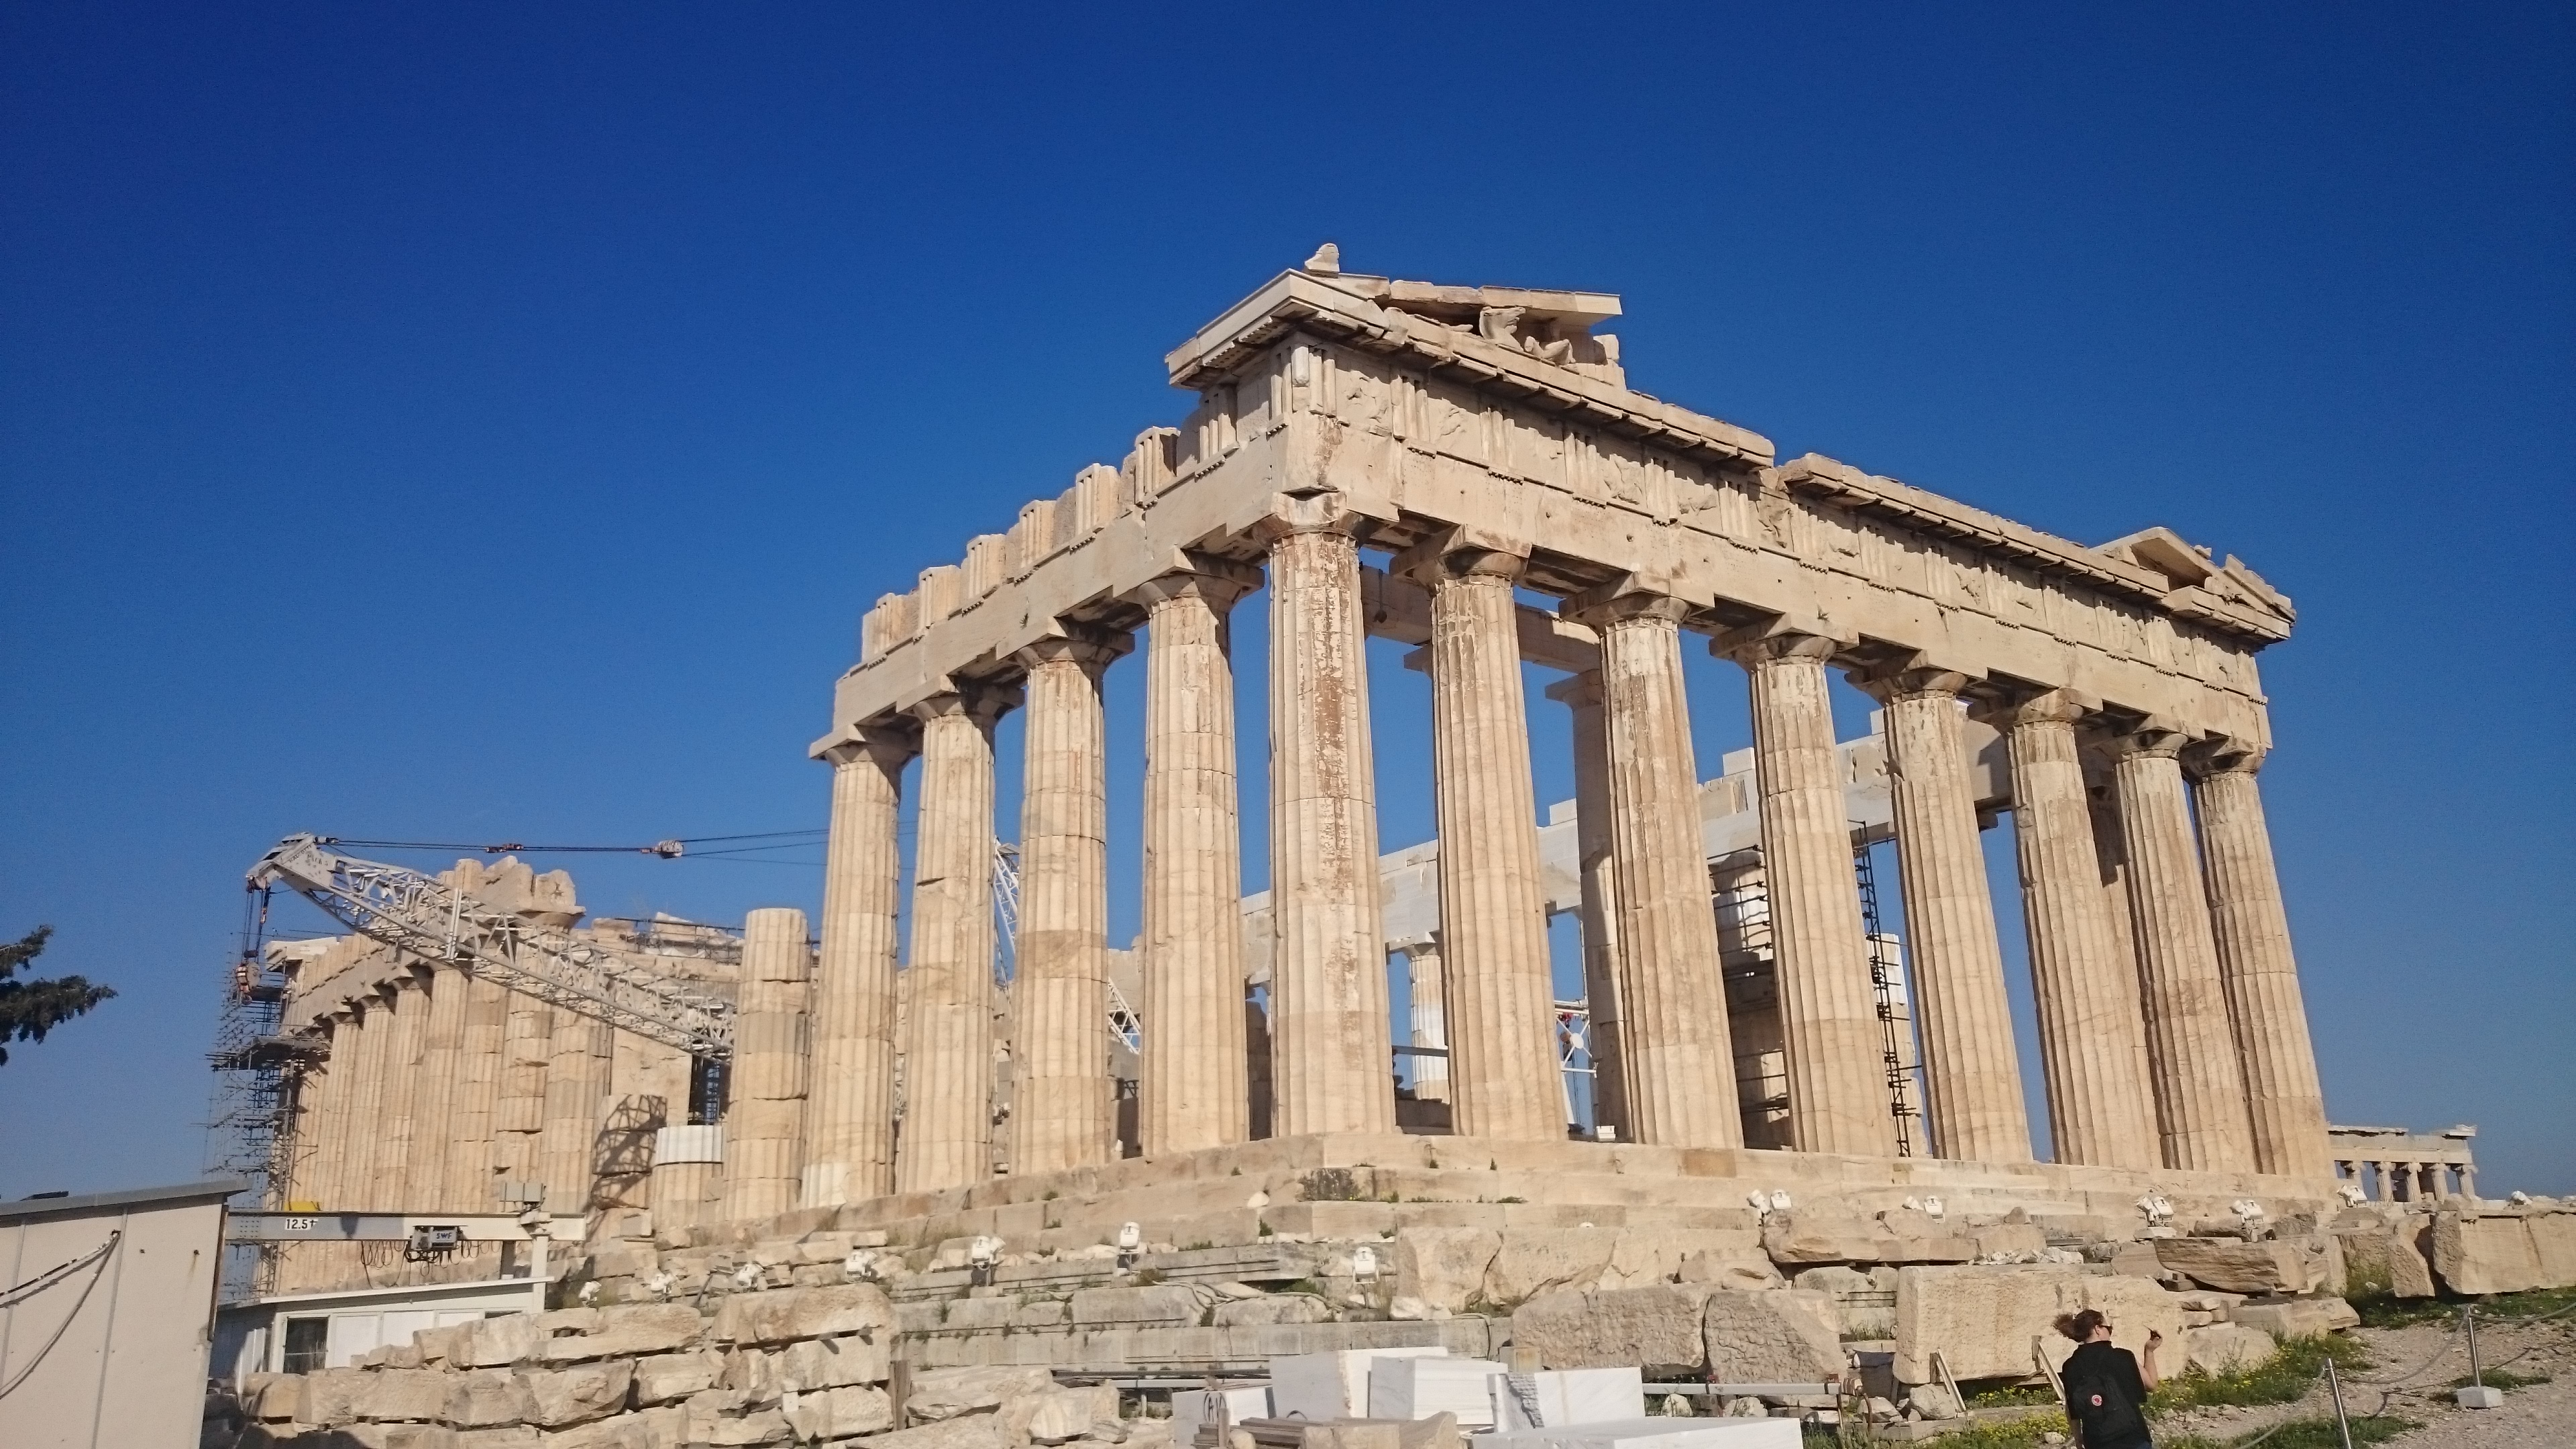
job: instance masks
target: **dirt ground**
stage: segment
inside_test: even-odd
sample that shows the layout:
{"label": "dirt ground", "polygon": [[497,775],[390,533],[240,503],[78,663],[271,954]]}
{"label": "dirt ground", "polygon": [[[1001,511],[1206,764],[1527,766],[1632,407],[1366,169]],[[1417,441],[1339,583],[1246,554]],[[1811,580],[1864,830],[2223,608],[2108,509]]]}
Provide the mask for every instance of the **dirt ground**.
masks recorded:
{"label": "dirt ground", "polygon": [[[2374,1365],[2344,1383],[2346,1410],[2355,1417],[2385,1414],[2415,1421],[2421,1426],[2387,1442],[2391,1449],[2576,1449],[2576,1314],[2545,1323],[2521,1326],[2480,1326],[2479,1346],[2482,1365],[2551,1381],[2508,1390],[2501,1409],[2471,1411],[2455,1407],[2450,1386],[2469,1372],[2465,1342],[2452,1327],[2433,1325],[2353,1331],[2371,1353]],[[2224,1444],[2287,1419],[2332,1415],[2328,1393],[2322,1385],[2297,1404],[2248,1408],[2206,1408],[2165,1419],[2157,1425],[2158,1442],[2195,1434]]]}

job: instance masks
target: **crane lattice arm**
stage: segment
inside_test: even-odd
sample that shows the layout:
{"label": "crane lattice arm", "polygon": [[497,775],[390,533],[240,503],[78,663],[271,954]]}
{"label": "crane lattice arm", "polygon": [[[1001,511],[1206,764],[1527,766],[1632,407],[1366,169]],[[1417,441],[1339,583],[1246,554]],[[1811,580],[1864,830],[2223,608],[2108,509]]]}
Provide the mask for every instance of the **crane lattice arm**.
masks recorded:
{"label": "crane lattice arm", "polygon": [[647,960],[495,908],[418,871],[338,854],[309,833],[283,840],[248,872],[253,887],[283,882],[346,926],[384,944],[426,959],[449,962],[515,991],[699,1057],[724,1061],[732,1055],[734,1005],[668,975]]}

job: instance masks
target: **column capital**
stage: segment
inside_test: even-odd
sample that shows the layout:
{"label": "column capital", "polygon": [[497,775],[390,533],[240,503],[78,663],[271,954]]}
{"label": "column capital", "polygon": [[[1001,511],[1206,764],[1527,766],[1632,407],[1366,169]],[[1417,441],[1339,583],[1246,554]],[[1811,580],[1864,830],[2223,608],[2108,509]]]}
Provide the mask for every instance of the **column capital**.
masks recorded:
{"label": "column capital", "polygon": [[1014,659],[1031,670],[1043,663],[1070,660],[1095,677],[1116,659],[1130,651],[1134,643],[1132,634],[1122,630],[1109,630],[1058,621],[1053,631],[1015,652]]}
{"label": "column capital", "polygon": [[1275,494],[1271,512],[1251,524],[1248,533],[1266,544],[1285,536],[1305,534],[1324,534],[1354,537],[1373,520],[1349,507],[1343,493],[1326,489]]}
{"label": "column capital", "polygon": [[820,757],[837,769],[866,761],[888,769],[899,769],[919,751],[919,721],[907,716],[891,716],[852,727],[848,738],[825,749]]}
{"label": "column capital", "polygon": [[1575,708],[1599,707],[1603,702],[1603,682],[1600,669],[1596,667],[1575,672],[1545,688],[1542,692],[1548,698]]}
{"label": "column capital", "polygon": [[2100,701],[2092,696],[2069,689],[2057,689],[1972,706],[1971,715],[2006,731],[2027,724],[2050,724],[2079,725],[2099,711]]}
{"label": "column capital", "polygon": [[1175,549],[1167,571],[1121,595],[1124,600],[1150,609],[1175,599],[1195,598],[1221,614],[1229,609],[1242,597],[1260,587],[1264,581],[1260,568],[1209,555]]}
{"label": "column capital", "polygon": [[1408,577],[1432,590],[1451,580],[1479,577],[1516,581],[1527,568],[1530,545],[1488,530],[1461,525],[1442,528],[1398,553],[1390,562],[1389,573]]}
{"label": "column capital", "polygon": [[2257,775],[2267,756],[2267,750],[2244,741],[2222,736],[2189,746],[2182,755],[2186,771],[2194,780],[2229,774]]}
{"label": "column capital", "polygon": [[961,715],[972,719],[979,727],[988,728],[1002,715],[1022,702],[1023,691],[1019,683],[999,684],[983,681],[972,681],[951,677],[949,690],[929,696],[909,707],[908,713],[925,724],[934,719]]}
{"label": "column capital", "polygon": [[1639,619],[1663,619],[1679,623],[1693,611],[1686,600],[1621,579],[1581,592],[1564,600],[1559,611],[1563,617],[1596,629],[1604,629],[1614,624]]}
{"label": "column capital", "polygon": [[2103,750],[2115,761],[2137,758],[2178,758],[2192,742],[2187,733],[2165,721],[2150,717],[2146,722],[2112,732],[2103,740]]}
{"label": "column capital", "polygon": [[1729,659],[1749,669],[1760,663],[1790,659],[1812,659],[1827,662],[1849,642],[1808,631],[1771,629],[1766,625],[1746,629],[1729,631],[1710,640],[1710,652],[1716,657]]}
{"label": "column capital", "polygon": [[1964,672],[1933,667],[1900,667],[1894,669],[1851,671],[1850,677],[1853,684],[1884,705],[1907,699],[1937,697],[1957,698],[1967,689],[1972,677]]}

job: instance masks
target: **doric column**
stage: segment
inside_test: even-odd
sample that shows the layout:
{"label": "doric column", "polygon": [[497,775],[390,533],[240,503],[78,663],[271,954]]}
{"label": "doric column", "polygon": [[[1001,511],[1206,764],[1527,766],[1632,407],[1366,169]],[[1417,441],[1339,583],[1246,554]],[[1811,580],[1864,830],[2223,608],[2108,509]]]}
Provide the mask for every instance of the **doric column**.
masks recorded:
{"label": "doric column", "polygon": [[1525,560],[1507,552],[1441,539],[1398,560],[1431,591],[1431,663],[1442,966],[1445,977],[1454,1130],[1458,1135],[1548,1141],[1564,1138],[1563,1080],[1554,1049],[1553,991],[1514,593]]}
{"label": "doric column", "polygon": [[1437,1056],[1419,1055],[1412,1058],[1413,1092],[1417,1101],[1448,1101],[1452,1099],[1449,1049],[1451,1045],[1447,1024],[1446,972],[1437,936],[1409,942],[1397,948],[1405,960],[1410,1012],[1410,1044],[1414,1047],[1443,1053]]}
{"label": "doric column", "polygon": [[[422,1057],[429,997],[421,967],[398,968],[385,992],[390,1003],[380,1116],[382,1134],[377,1151],[373,1193],[395,1212],[430,1211],[433,1207],[414,1198],[423,1185],[419,1177],[420,1155],[415,1146],[421,1129],[418,1109],[422,1085]],[[438,1129],[434,1123],[427,1128],[433,1139]]]}
{"label": "doric column", "polygon": [[1586,1039],[1593,1070],[1592,1096],[1595,1124],[1612,1127],[1622,1138],[1630,1136],[1620,1058],[1620,1016],[1617,997],[1618,949],[1610,774],[1601,672],[1595,667],[1573,675],[1546,689],[1547,696],[1566,704],[1571,714],[1580,897],[1579,920],[1587,1010]]}
{"label": "doric column", "polygon": [[1356,539],[1335,498],[1287,499],[1287,515],[1272,520],[1270,732],[1272,890],[1276,945],[1271,983],[1276,1133],[1282,1137],[1324,1132],[1392,1133],[1394,1129],[1386,959],[1378,885],[1373,757]]}
{"label": "doric column", "polygon": [[1894,1153],[1890,1091],[1882,1071],[1882,1045],[1829,702],[1826,664],[1837,648],[1830,639],[1791,633],[1750,641],[1730,653],[1749,673],[1766,884],[1777,961],[1792,1138],[1799,1150],[1884,1157]]}
{"label": "doric column", "polygon": [[1159,577],[1134,596],[1148,609],[1142,895],[1141,1038],[1138,1131],[1143,1154],[1157,1156],[1246,1140],[1250,1134],[1235,716],[1227,611],[1260,581],[1255,571],[1213,559],[1195,559],[1191,567]]}
{"label": "doric column", "polygon": [[923,725],[921,800],[917,837],[905,1061],[906,1103],[896,1169],[898,1192],[928,1191],[983,1182],[992,1177],[992,1028],[994,799],[992,729],[999,715],[1017,701],[1013,693],[976,685],[932,697],[914,708]]}
{"label": "doric column", "polygon": [[2005,712],[2013,786],[2016,844],[2055,1159],[2061,1163],[2151,1169],[2160,1165],[2136,974],[2125,950],[2127,905],[2106,895],[2075,728],[2087,711],[2082,702],[2054,691]]}
{"label": "doric column", "polygon": [[494,1197],[495,1122],[506,1049],[510,993],[496,981],[480,975],[464,978],[467,999],[461,1060],[452,1113],[453,1129],[448,1158],[449,1207],[461,1212],[488,1213],[501,1210]]}
{"label": "doric column", "polygon": [[1890,789],[1907,938],[1925,1056],[1928,1116],[1939,1156],[1991,1162],[2030,1161],[2032,1152],[2000,947],[1961,721],[1963,674],[1918,668],[1872,684],[1884,707]]}
{"label": "doric column", "polygon": [[[344,1129],[338,1140],[338,1168],[328,1175],[333,1190],[323,1203],[324,1212],[400,1210],[400,1204],[387,1200],[378,1166],[383,1140],[387,1048],[391,1034],[392,1006],[381,993],[370,992],[350,1004],[350,1015],[338,1034],[347,1040],[335,1043],[335,1051],[344,1051],[350,1071]],[[356,1262],[353,1248],[336,1267]]]}
{"label": "doric column", "polygon": [[1111,1160],[1116,1144],[1114,1085],[1109,1073],[1105,725],[1100,692],[1101,673],[1129,646],[1126,635],[1069,630],[1018,653],[1028,671],[1018,929],[1014,951],[1013,1136],[1009,1170],[1026,1173],[1096,1165]]}
{"label": "doric column", "polygon": [[1614,592],[1615,586],[1567,600],[1563,613],[1599,630],[1614,889],[1618,1019],[1626,1136],[1649,1146],[1732,1147],[1742,1143],[1716,926],[1709,887],[1677,627],[1687,608],[1680,600],[1646,592]]}
{"label": "doric column", "polygon": [[507,1012],[500,1080],[493,1115],[493,1167],[496,1180],[523,1183],[543,1180],[541,1143],[545,1119],[546,1074],[551,1054],[552,1009],[534,997],[514,992],[507,994]]}
{"label": "doric column", "polygon": [[900,899],[899,809],[901,776],[918,743],[908,721],[902,727],[862,729],[856,739],[825,752],[833,771],[820,952],[813,992],[813,1057],[806,1117],[806,1163],[800,1203],[811,1208],[862,1201],[893,1192],[896,969]]}
{"label": "doric column", "polygon": [[808,1019],[810,968],[804,912],[783,907],[751,910],[746,917],[729,1105],[725,1122],[725,1216],[729,1221],[773,1216],[794,1207],[801,1177],[801,1146],[809,1050]]}
{"label": "doric column", "polygon": [[553,1012],[545,1084],[543,1129],[539,1144],[539,1175],[546,1189],[548,1211],[560,1214],[587,1213],[592,1206],[598,1139],[613,1068],[613,1027],[594,1018],[557,1007]]}
{"label": "doric column", "polygon": [[2151,728],[2117,738],[2112,748],[2132,913],[2136,924],[2142,993],[2165,1166],[2178,1170],[2245,1171],[2255,1168],[2250,1129],[2227,1014],[2227,1004],[2178,757],[2183,741],[2177,733]]}
{"label": "doric column", "polygon": [[[337,1167],[345,1125],[347,1070],[345,1061],[334,1063],[334,1051],[344,1044],[345,1024],[326,1016],[314,1024],[313,1032],[322,1049],[294,1078],[294,1138],[288,1145],[289,1171],[276,1196],[276,1206],[288,1212],[315,1212],[332,1196],[331,1179]],[[278,1291],[293,1292],[321,1286],[329,1269],[325,1244],[289,1244],[283,1253],[278,1278]]]}
{"label": "doric column", "polygon": [[443,1211],[459,1209],[449,1172],[455,1129],[455,1098],[463,1067],[464,1036],[471,977],[450,966],[421,972],[419,989],[426,1003],[414,1097],[410,1161],[405,1176],[407,1210]]}
{"label": "doric column", "polygon": [[2194,791],[2213,931],[2250,1116],[2256,1165],[2265,1173],[2314,1177],[2327,1171],[2326,1116],[2276,867],[2256,777],[2263,757],[2258,751],[2222,749],[2201,756]]}

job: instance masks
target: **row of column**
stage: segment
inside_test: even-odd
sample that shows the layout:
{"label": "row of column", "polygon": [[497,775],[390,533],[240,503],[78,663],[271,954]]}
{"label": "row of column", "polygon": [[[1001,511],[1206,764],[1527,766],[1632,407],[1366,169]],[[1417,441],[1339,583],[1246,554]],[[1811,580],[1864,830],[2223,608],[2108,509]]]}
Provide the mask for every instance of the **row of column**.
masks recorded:
{"label": "row of column", "polygon": [[[2337,1173],[2367,1193],[2367,1175],[2375,1169],[2379,1184],[2379,1200],[2393,1202],[2448,1199],[2456,1196],[2475,1198],[2474,1166],[2468,1163],[2422,1162],[2404,1160],[2346,1159],[2334,1163]],[[2458,1174],[2455,1188],[2451,1174]]]}
{"label": "row of column", "polygon": [[[2077,751],[2078,702],[2053,694],[2018,706],[2009,721],[2021,864],[2052,1122],[2062,1162],[2324,1174],[2324,1120],[2250,755],[2201,760],[2187,785],[2177,735],[2133,730],[2115,742],[2116,850],[2105,853]],[[904,721],[838,748],[817,1019],[821,1035],[805,1202],[966,1185],[990,1172],[992,724],[1019,694],[959,680]],[[1743,1140],[1682,679],[1681,600],[1608,588],[1568,600],[1563,612],[1599,632],[1599,669],[1549,692],[1574,706],[1587,976],[1603,1113],[1636,1142],[1733,1147]],[[1276,946],[1270,990],[1275,1134],[1394,1130],[1358,540],[1329,498],[1290,500],[1269,524],[1271,858]],[[1447,1088],[1460,1134],[1554,1140],[1564,1124],[1514,591],[1524,560],[1454,533],[1409,549],[1394,565],[1429,590]],[[1261,575],[1233,563],[1194,558],[1134,595],[1148,617],[1140,1135],[1149,1155],[1247,1138],[1233,702],[1225,616]],[[1792,1140],[1799,1150],[1888,1156],[1895,1142],[1826,683],[1835,641],[1792,632],[1718,641],[1750,677],[1760,811],[1786,1046]],[[1125,642],[1069,626],[1021,654],[1028,710],[1012,1170],[1051,1170],[1105,1161],[1115,1150],[1101,1021],[1106,1017],[1105,749],[1099,675]],[[1934,1134],[1943,1156],[2027,1161],[2031,1149],[1961,717],[1965,676],[1913,668],[1866,681],[1885,704],[1893,803]],[[900,771],[915,749],[923,759],[904,1121],[898,1150],[889,1119]]]}

